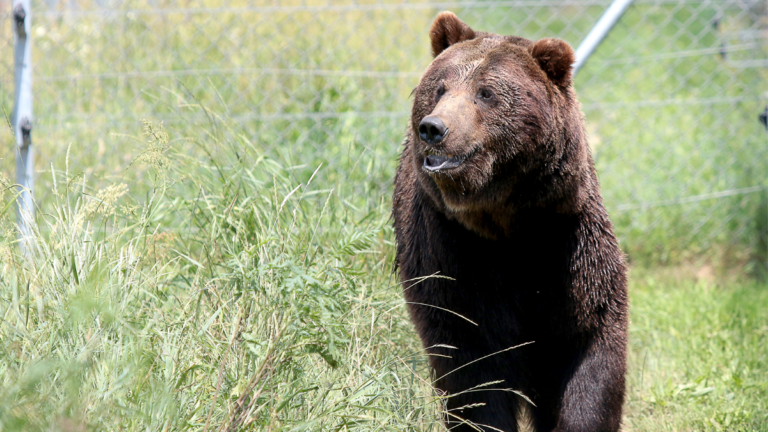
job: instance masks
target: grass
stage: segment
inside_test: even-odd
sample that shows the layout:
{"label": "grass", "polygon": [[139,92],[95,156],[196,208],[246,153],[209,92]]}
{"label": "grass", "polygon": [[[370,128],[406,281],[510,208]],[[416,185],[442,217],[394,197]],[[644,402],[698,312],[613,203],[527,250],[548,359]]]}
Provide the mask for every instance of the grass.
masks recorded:
{"label": "grass", "polygon": [[631,344],[627,430],[680,431],[768,431],[768,383],[766,366],[768,362],[768,308],[768,293],[764,284],[748,282],[715,283],[702,278],[698,281],[671,276],[668,272],[634,275],[631,293],[632,308],[630,336]]}
{"label": "grass", "polygon": [[0,430],[263,430],[432,429],[440,404],[425,380],[423,354],[411,335],[392,272],[386,203],[370,203],[370,209],[352,209],[332,190],[314,187],[313,177],[299,179],[246,139],[223,131],[219,141],[204,132],[186,139],[208,145],[209,158],[196,159],[176,150],[163,129],[146,123],[143,138],[148,142],[129,169],[147,168],[147,195],[127,195],[125,187],[108,187],[93,193],[83,179],[64,170],[53,174],[57,179],[56,200],[50,209],[41,209],[34,245],[27,257],[19,254],[10,236],[3,247],[4,267],[0,284]]}

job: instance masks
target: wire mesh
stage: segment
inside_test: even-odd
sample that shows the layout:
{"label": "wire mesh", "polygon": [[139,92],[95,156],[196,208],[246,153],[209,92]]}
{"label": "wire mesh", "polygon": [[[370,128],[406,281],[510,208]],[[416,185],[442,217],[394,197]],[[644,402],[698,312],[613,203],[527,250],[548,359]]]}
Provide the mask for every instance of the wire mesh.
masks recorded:
{"label": "wire mesh", "polygon": [[[388,197],[410,105],[409,94],[430,60],[428,28],[438,11],[452,10],[473,28],[531,38],[558,36],[577,46],[610,3],[606,0],[423,1],[280,1],[232,2],[226,6],[196,0],[94,1],[50,0],[33,4],[35,140],[38,152],[37,200],[45,200],[52,186],[48,166],[62,160],[71,142],[70,164],[88,175],[119,175],[131,159],[131,150],[117,134],[136,134],[140,117],[161,120],[170,128],[211,121],[209,112],[189,105],[200,105],[234,120],[247,136],[287,163],[312,171],[322,162],[325,180],[353,182],[359,195]],[[574,81],[587,121],[604,197],[625,251],[637,263],[671,263],[703,257],[732,265],[765,262],[768,221],[766,186],[768,138],[757,118],[768,98],[768,1],[762,0],[636,0]],[[10,0],[0,0],[0,100],[7,113],[12,103],[13,69]],[[11,172],[14,151],[10,143],[1,152],[3,171]],[[3,130],[3,142],[12,142]]]}

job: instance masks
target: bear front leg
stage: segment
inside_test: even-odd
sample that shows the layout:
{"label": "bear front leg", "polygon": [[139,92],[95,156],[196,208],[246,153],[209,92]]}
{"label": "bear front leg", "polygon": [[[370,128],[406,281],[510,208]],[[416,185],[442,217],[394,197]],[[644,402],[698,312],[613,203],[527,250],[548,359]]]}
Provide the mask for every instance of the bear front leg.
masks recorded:
{"label": "bear front leg", "polygon": [[616,432],[620,430],[625,389],[626,349],[624,342],[627,337],[595,337],[576,357],[570,367],[571,377],[564,383],[559,400],[559,412],[553,432]]}

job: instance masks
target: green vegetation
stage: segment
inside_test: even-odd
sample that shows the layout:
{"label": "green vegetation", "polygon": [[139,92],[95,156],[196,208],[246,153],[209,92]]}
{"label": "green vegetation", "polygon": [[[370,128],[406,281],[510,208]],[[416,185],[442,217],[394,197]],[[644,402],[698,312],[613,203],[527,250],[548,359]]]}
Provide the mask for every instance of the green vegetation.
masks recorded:
{"label": "green vegetation", "polygon": [[[18,251],[10,185],[14,153],[1,153],[0,239],[0,431],[161,430],[439,430],[441,399],[430,387],[426,361],[406,313],[392,266],[394,237],[389,222],[392,179],[410,103],[409,94],[429,60],[426,30],[437,9],[426,7],[316,7],[230,5],[235,10],[170,8],[158,14],[139,1],[130,12],[35,16],[36,123],[33,135],[38,152],[38,209],[34,245],[26,256]],[[642,203],[765,184],[766,158],[765,135],[755,120],[766,69],[735,67],[742,50],[725,60],[711,52],[666,58],[658,54],[740,44],[728,39],[735,29],[752,27],[750,11],[726,11],[717,30],[709,22],[719,16],[713,3],[677,5],[637,2],[576,81],[587,118],[606,203],[633,266],[631,348],[627,431],[768,431],[768,297],[765,285],[747,280],[745,270],[762,268],[767,255],[765,194],[758,193],[663,207],[631,207]],[[456,10],[472,27],[538,38],[555,34],[577,44],[603,9],[601,5],[555,8],[526,4],[515,8],[485,4]],[[730,275],[727,285],[664,274],[656,266],[698,262],[713,261],[713,273]],[[0,91],[0,104],[10,112],[12,91]],[[138,117],[157,119],[137,135]],[[9,129],[0,128],[0,143],[13,143]],[[10,27],[0,27],[3,44],[10,40]]]}
{"label": "green vegetation", "polygon": [[[12,229],[3,248],[3,267],[0,286],[0,430],[81,430],[241,430],[245,428],[272,430],[347,430],[353,428],[399,430],[433,428],[440,403],[428,386],[423,355],[410,329],[391,269],[391,230],[386,223],[388,202],[368,202],[364,208],[345,204],[349,192],[342,183],[332,190],[316,185],[313,176],[299,178],[227,125],[217,122],[215,135],[206,132],[171,141],[163,129],[147,123],[143,133],[147,143],[128,170],[145,170],[149,194],[135,196],[123,183],[92,192],[82,177],[65,170],[53,172],[57,182],[54,205],[40,212],[41,225],[27,258],[16,252]],[[190,157],[174,147],[182,142],[203,146],[207,157]],[[7,211],[3,222],[12,223]]]}
{"label": "green vegetation", "polygon": [[658,271],[652,273],[636,272],[633,276],[630,338],[631,344],[627,429],[631,431],[768,431],[768,306],[768,292],[765,285],[732,281],[727,284],[716,284],[703,278],[696,282]]}

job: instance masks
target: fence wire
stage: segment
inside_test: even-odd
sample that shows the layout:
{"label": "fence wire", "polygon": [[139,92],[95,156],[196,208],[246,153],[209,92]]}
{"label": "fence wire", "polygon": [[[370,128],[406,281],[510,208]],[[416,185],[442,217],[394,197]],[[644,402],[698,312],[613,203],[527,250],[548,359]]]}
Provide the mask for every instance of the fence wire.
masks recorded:
{"label": "fence wire", "polygon": [[[430,60],[428,29],[437,12],[450,9],[473,28],[533,38],[557,36],[577,47],[610,3],[602,0],[423,1],[266,1],[232,2],[222,7],[211,1],[179,0],[113,1],[50,0],[32,3],[35,120],[34,141],[38,152],[36,197],[45,201],[51,188],[50,163],[60,166],[71,143],[70,168],[91,175],[120,175],[132,156],[119,134],[136,134],[140,117],[161,120],[171,128],[209,121],[207,113],[190,105],[202,105],[240,124],[242,131],[277,157],[311,170],[323,162],[325,180],[354,182],[359,194],[385,197],[391,194],[393,173],[411,103],[409,95]],[[605,200],[629,259],[641,263],[672,263],[703,257],[730,265],[762,265],[768,258],[768,182],[768,135],[757,119],[768,98],[768,0],[636,0],[574,80],[585,114]],[[0,101],[7,114],[13,102],[13,56],[10,0],[0,0]],[[2,170],[12,177],[13,142],[8,130],[3,130]],[[365,153],[365,167],[349,162]]]}

